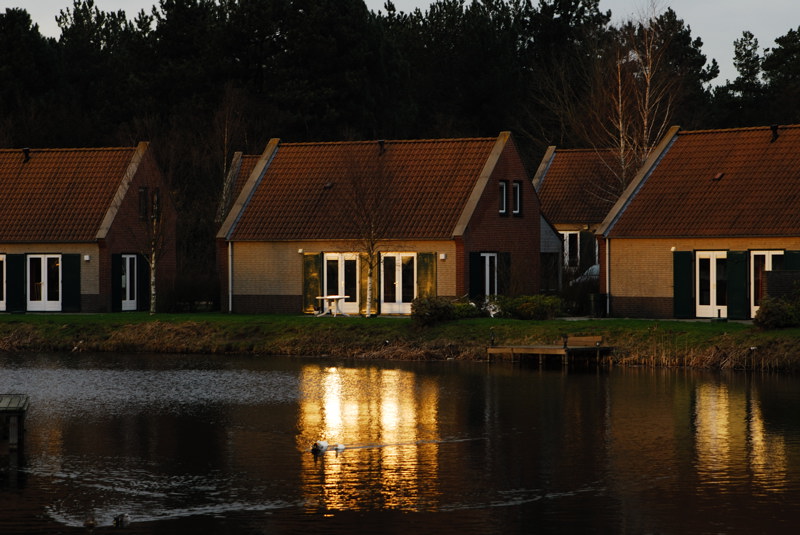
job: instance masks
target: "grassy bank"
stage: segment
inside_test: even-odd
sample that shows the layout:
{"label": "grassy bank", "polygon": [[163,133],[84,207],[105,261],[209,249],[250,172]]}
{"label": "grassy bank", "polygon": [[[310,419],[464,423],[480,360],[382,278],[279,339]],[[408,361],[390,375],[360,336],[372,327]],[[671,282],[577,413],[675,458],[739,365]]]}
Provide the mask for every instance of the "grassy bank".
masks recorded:
{"label": "grassy bank", "polygon": [[681,366],[711,368],[749,368],[769,370],[800,370],[800,329],[761,331],[748,324],[700,321],[692,322],[607,319],[528,321],[482,318],[454,321],[430,327],[419,327],[409,318],[380,317],[368,319],[359,317],[259,316],[212,314],[149,315],[141,313],[87,315],[0,315],[0,352],[55,351],[195,353],[315,356],[370,359],[484,359],[488,344],[507,345],[558,343],[564,334],[601,334],[608,345],[614,346],[613,362],[618,365]]}

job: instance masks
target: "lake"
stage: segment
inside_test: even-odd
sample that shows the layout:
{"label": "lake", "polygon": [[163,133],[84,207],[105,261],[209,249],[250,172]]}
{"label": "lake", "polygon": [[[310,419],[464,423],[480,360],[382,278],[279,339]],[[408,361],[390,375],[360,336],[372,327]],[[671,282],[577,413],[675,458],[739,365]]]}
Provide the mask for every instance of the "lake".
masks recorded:
{"label": "lake", "polygon": [[[127,533],[199,534],[238,533],[488,533],[721,533],[786,532],[800,526],[800,381],[790,376],[633,368],[564,370],[516,362],[362,362],[309,359],[155,355],[0,355],[0,393],[23,393],[31,396],[23,452],[0,451],[0,533],[84,533],[86,519],[94,518],[97,533],[111,530],[115,515],[129,514]],[[309,449],[316,439],[345,447],[314,456]]]}

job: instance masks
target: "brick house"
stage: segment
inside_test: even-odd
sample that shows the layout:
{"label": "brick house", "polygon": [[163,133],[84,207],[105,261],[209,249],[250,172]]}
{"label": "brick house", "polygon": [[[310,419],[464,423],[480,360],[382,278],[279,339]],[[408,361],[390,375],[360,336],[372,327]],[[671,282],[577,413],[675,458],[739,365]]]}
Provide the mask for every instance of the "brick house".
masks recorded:
{"label": "brick house", "polygon": [[312,313],[320,308],[320,295],[347,295],[341,309],[348,313],[366,313],[369,271],[372,265],[373,312],[384,314],[409,314],[412,299],[425,295],[453,297],[536,293],[539,288],[540,213],[538,199],[509,132],[494,138],[313,143],[283,143],[273,138],[259,158],[237,155],[228,178],[229,203],[219,212],[225,216],[217,236],[224,310],[247,313]]}
{"label": "brick house", "polygon": [[554,146],[549,146],[532,180],[540,199],[542,212],[560,234],[563,244],[563,265],[568,277],[579,275],[598,262],[595,232],[617,200],[623,189],[621,175],[614,151],[597,149],[558,149]]}
{"label": "brick house", "polygon": [[697,131],[684,131],[675,126],[669,131],[599,228],[601,271],[601,290],[609,296],[610,313],[615,316],[667,318],[721,318],[744,319],[754,317],[763,296],[765,275],[772,270],[800,270],[800,158],[800,126],[774,126],[768,127]]}
{"label": "brick house", "polygon": [[5,206],[0,219],[0,311],[18,312],[29,311],[100,312],[149,309],[150,292],[148,255],[155,208],[160,229],[156,234],[158,246],[157,282],[160,300],[168,299],[175,284],[175,210],[148,143],[129,148],[67,149],[0,149],[0,186]]}

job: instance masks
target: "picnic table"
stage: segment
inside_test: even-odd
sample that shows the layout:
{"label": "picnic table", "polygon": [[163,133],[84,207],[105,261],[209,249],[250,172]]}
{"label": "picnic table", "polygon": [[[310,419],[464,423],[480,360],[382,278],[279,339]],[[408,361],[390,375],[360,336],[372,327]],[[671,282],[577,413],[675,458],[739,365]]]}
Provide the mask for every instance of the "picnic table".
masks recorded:
{"label": "picnic table", "polygon": [[315,315],[318,317],[326,314],[330,314],[335,317],[339,314],[346,316],[348,315],[340,310],[340,304],[343,300],[350,297],[347,295],[325,295],[321,296],[317,296],[316,299],[321,301],[321,311]]}

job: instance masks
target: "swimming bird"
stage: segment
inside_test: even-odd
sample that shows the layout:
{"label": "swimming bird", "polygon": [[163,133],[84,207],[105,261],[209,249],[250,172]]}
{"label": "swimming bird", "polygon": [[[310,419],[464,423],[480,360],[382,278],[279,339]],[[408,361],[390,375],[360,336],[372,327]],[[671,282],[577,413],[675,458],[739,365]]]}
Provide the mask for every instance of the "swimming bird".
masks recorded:
{"label": "swimming bird", "polygon": [[312,454],[317,455],[325,452],[328,448],[328,442],[324,440],[319,440],[314,443],[311,448]]}
{"label": "swimming bird", "polygon": [[130,526],[130,515],[127,513],[116,515],[113,520],[114,522],[113,524],[115,528],[124,528]]}

